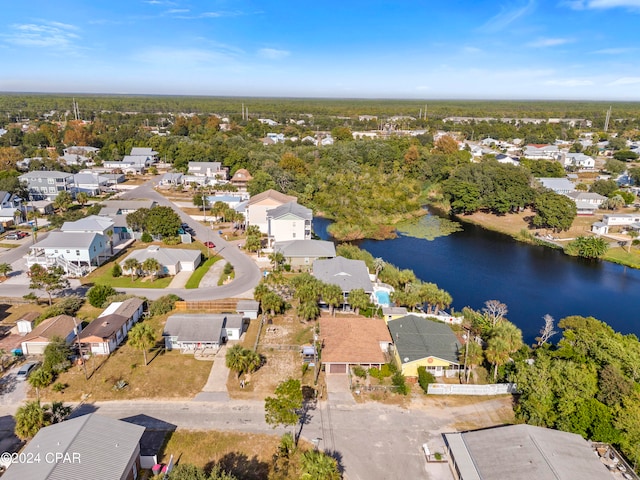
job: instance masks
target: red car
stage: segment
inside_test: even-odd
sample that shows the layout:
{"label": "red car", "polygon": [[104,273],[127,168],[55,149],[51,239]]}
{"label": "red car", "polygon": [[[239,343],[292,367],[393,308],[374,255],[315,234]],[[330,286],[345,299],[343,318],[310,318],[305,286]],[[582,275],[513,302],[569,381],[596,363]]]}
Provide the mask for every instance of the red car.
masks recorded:
{"label": "red car", "polygon": [[215,248],[215,244],[214,243],[210,241],[206,241],[205,243],[204,241],[204,245],[209,248]]}

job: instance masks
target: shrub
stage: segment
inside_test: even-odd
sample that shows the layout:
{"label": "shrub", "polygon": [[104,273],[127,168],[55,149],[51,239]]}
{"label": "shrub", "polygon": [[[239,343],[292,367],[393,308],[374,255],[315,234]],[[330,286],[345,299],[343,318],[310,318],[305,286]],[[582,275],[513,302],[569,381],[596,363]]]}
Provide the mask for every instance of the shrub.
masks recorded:
{"label": "shrub", "polygon": [[357,365],[353,367],[353,371],[354,375],[360,378],[366,379],[367,375],[367,370],[364,368],[358,365]]}
{"label": "shrub", "polygon": [[149,307],[149,311],[152,316],[164,315],[168,313],[173,310],[175,306],[175,302],[181,300],[178,296],[173,294],[169,294],[161,297],[154,301],[152,301]]}
{"label": "shrub", "polygon": [[302,376],[304,377],[309,368],[309,364],[307,363],[303,363],[302,368]]}
{"label": "shrub", "polygon": [[143,297],[136,297],[136,295],[131,294],[119,293],[115,293],[117,294],[107,297],[105,304],[108,305],[115,302],[122,302],[128,299],[133,298],[141,298],[145,300],[147,299]]}
{"label": "shrub", "polygon": [[87,298],[92,306],[97,307],[102,307],[105,303],[107,298],[116,294],[117,294],[116,290],[112,287],[108,285],[98,285],[93,286],[87,293]]}
{"label": "shrub", "polygon": [[177,245],[181,243],[181,241],[180,237],[176,236],[172,236],[168,237],[164,237],[163,240],[162,240],[165,245]]}
{"label": "shrub", "polygon": [[147,232],[144,232],[141,237],[141,241],[145,243],[149,243],[153,241],[153,239],[151,235]]}
{"label": "shrub", "polygon": [[43,320],[60,315],[65,315],[74,316],[84,303],[84,299],[77,296],[70,296],[49,307],[36,319],[35,323],[36,327]]}
{"label": "shrub", "polygon": [[426,394],[428,391],[428,385],[435,382],[435,377],[431,373],[427,371],[425,366],[419,366],[418,369],[418,381],[420,386]]}
{"label": "shrub", "polygon": [[113,266],[111,270],[111,273],[112,277],[116,278],[121,276],[122,274],[122,269],[120,265],[116,262]]}
{"label": "shrub", "polygon": [[402,395],[406,395],[409,393],[410,389],[406,382],[404,375],[400,371],[393,374],[392,380],[392,384],[396,387],[396,392]]}
{"label": "shrub", "polygon": [[376,367],[373,367],[368,370],[369,377],[370,376],[374,378],[379,379],[383,378],[382,377],[381,374],[380,369]]}
{"label": "shrub", "polygon": [[387,378],[391,376],[392,374],[392,372],[390,364],[383,364],[380,370],[380,378]]}
{"label": "shrub", "polygon": [[229,275],[233,272],[234,268],[231,264],[227,262],[224,267],[223,272],[225,275]]}
{"label": "shrub", "polygon": [[53,385],[52,389],[56,392],[62,392],[68,385],[65,383],[57,382]]}

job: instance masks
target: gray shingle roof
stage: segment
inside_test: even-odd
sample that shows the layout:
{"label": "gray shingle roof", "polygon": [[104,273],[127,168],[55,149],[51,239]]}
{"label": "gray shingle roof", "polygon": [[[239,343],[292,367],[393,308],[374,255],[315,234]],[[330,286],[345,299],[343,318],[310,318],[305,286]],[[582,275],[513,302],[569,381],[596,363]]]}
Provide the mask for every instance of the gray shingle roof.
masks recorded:
{"label": "gray shingle roof", "polygon": [[148,258],[155,258],[162,266],[175,265],[180,262],[196,262],[200,257],[202,253],[198,250],[179,249],[165,248],[158,248],[153,246],[146,249],[136,250],[132,251],[127,257],[120,262],[122,266],[128,258],[134,258],[142,263]]}
{"label": "gray shingle roof", "polygon": [[74,221],[66,222],[61,226],[61,231],[66,232],[84,232],[89,231],[93,232],[98,231],[103,231],[113,226],[113,222],[109,217],[94,215],[93,215]]}
{"label": "gray shingle roof", "polygon": [[373,286],[369,277],[368,269],[364,261],[360,260],[352,260],[339,256],[331,259],[318,259],[313,262],[313,276],[326,283],[332,284],[340,286],[343,292],[348,292],[355,289],[361,289],[370,294],[373,290]]}
{"label": "gray shingle roof", "polygon": [[542,480],[610,480],[614,478],[597,456],[586,440],[577,434],[521,424],[468,432],[443,434],[463,478],[525,480],[533,479]]}
{"label": "gray shingle roof", "polygon": [[168,317],[163,332],[163,336],[176,336],[180,342],[215,342],[219,341],[222,334],[222,330],[225,326],[228,317],[237,316],[242,321],[242,315],[214,314],[178,314]]}
{"label": "gray shingle roof", "polygon": [[19,177],[21,179],[48,178],[64,178],[73,177],[73,174],[64,172],[52,171],[43,171],[37,170],[39,171],[34,171],[28,172],[24,174]]}
{"label": "gray shingle roof", "polygon": [[46,239],[39,241],[30,248],[40,248],[79,249],[88,248],[94,240],[95,237],[102,237],[105,243],[108,239],[103,235],[97,233],[87,232],[51,232]]}
{"label": "gray shingle roof", "polygon": [[445,360],[452,363],[458,364],[458,353],[461,347],[457,338],[449,326],[443,323],[423,318],[411,314],[404,317],[389,321],[388,326],[394,343],[403,364],[432,356]]}
{"label": "gray shingle roof", "polygon": [[[119,480],[126,477],[126,470],[132,457],[137,451],[140,439],[145,431],[144,427],[94,414],[90,414],[49,426],[41,429],[27,445],[23,451],[28,458],[35,458],[38,453],[42,461],[35,463],[14,463],[3,476],[3,480],[68,480],[74,478],[87,478],[105,480]],[[46,454],[54,455],[68,453],[71,460],[76,453],[79,461],[59,462],[46,461]]]}
{"label": "gray shingle roof", "polygon": [[312,210],[308,208],[298,204],[297,202],[289,202],[272,209],[266,211],[266,213],[268,218],[276,219],[290,214],[296,216],[305,220],[312,220],[313,216]]}
{"label": "gray shingle roof", "polygon": [[275,242],[273,247],[275,252],[279,252],[288,258],[296,258],[307,257],[322,258],[320,257],[332,258],[336,256],[336,251],[334,243],[329,241],[315,240],[288,240],[290,241]]}

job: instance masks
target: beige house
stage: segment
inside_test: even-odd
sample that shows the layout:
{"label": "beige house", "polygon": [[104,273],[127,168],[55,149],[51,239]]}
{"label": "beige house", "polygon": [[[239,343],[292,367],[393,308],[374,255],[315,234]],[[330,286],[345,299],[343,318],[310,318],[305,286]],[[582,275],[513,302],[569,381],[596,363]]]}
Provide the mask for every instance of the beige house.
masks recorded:
{"label": "beige house", "polygon": [[283,194],[272,189],[266,191],[251,197],[248,202],[246,208],[246,221],[248,226],[255,225],[259,227],[261,232],[267,234],[268,232],[268,226],[267,211],[275,208],[290,202],[298,202],[296,197]]}
{"label": "beige house", "polygon": [[67,344],[71,344],[76,337],[76,328],[80,331],[82,322],[77,320],[73,317],[66,315],[60,315],[43,321],[23,338],[21,345],[23,354],[26,355],[39,355],[44,354],[44,350],[54,337],[59,337],[65,340]]}

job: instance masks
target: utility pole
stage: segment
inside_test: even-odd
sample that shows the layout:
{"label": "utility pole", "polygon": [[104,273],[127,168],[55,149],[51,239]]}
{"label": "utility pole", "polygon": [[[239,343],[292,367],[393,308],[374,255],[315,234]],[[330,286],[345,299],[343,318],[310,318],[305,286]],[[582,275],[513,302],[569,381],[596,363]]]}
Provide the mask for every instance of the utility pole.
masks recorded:
{"label": "utility pole", "polygon": [[466,335],[465,350],[464,367],[465,383],[468,383],[467,368],[468,346],[470,339],[470,330],[468,330],[465,326]]}
{"label": "utility pole", "polygon": [[85,379],[89,379],[88,378],[86,366],[85,360],[83,355],[82,348],[79,337],[80,330],[79,330],[76,317],[73,317],[74,325],[74,330],[76,334],[76,340],[80,357],[81,364],[82,364],[85,376]]}

